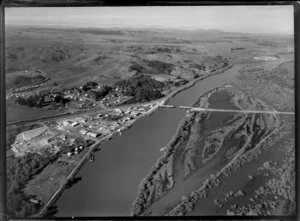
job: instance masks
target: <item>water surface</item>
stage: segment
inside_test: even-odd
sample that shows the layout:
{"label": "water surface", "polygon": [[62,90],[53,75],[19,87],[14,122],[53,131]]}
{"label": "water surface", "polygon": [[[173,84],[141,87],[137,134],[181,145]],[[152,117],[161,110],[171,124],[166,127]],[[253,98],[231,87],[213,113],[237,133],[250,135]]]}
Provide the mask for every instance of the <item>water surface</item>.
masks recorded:
{"label": "water surface", "polygon": [[[124,132],[122,136],[116,136],[110,141],[102,146],[102,150],[95,153],[95,162],[86,164],[78,173],[76,177],[82,177],[82,181],[71,188],[64,191],[56,204],[58,211],[57,216],[129,216],[130,212],[131,206],[135,199],[140,181],[144,178],[156,161],[161,155],[160,149],[167,144],[174,134],[179,123],[185,115],[185,111],[178,109],[159,109],[150,116],[141,119],[136,122],[133,127]],[[203,93],[213,88],[222,86],[231,83],[234,77],[238,74],[238,70],[244,66],[235,64],[232,68],[222,73],[200,81],[190,88],[181,92],[168,102],[176,106],[193,104],[199,97]],[[280,60],[279,58],[276,63]]]}

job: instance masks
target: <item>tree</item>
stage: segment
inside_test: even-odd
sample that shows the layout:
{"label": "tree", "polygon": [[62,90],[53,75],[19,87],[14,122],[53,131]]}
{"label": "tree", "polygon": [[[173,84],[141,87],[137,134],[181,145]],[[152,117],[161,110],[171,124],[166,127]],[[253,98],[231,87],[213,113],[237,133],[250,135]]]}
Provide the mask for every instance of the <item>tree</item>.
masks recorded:
{"label": "tree", "polygon": [[90,81],[91,82],[88,82],[81,88],[85,91],[89,91],[87,90],[95,89],[98,85],[98,83]]}

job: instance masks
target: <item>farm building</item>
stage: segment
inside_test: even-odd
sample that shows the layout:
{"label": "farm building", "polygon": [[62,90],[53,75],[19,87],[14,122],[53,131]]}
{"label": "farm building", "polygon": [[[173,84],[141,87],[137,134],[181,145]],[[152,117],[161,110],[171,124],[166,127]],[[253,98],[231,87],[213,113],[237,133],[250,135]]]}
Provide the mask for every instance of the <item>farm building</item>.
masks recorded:
{"label": "farm building", "polygon": [[87,121],[87,119],[83,117],[76,117],[74,120],[77,122],[82,123],[86,123]]}
{"label": "farm building", "polygon": [[82,135],[86,135],[88,132],[85,130],[81,130],[79,131]]}
{"label": "farm building", "polygon": [[117,114],[121,114],[122,112],[122,110],[118,108],[116,108],[115,111]]}
{"label": "farm building", "polygon": [[66,126],[72,126],[73,127],[79,124],[78,122],[69,120],[65,120],[64,122],[63,120],[63,125]]}
{"label": "farm building", "polygon": [[97,137],[101,135],[101,134],[96,133],[92,132],[88,132],[86,135],[93,137]]}
{"label": "farm building", "polygon": [[29,201],[35,204],[40,204],[41,202],[41,201],[37,199],[31,198]]}

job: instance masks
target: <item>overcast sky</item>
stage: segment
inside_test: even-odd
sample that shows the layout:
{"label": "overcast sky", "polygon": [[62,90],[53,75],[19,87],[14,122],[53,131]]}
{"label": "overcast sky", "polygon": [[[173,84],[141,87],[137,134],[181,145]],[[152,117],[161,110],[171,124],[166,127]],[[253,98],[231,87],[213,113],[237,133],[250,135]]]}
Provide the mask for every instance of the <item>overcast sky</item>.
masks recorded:
{"label": "overcast sky", "polygon": [[293,34],[294,25],[293,10],[293,6],[179,6],[167,7],[157,6],[155,7],[69,7],[53,8],[49,7],[45,8],[5,8],[5,14],[6,24],[21,25],[63,26],[70,27],[151,27],[169,28],[192,29],[217,29],[227,31],[250,33]]}

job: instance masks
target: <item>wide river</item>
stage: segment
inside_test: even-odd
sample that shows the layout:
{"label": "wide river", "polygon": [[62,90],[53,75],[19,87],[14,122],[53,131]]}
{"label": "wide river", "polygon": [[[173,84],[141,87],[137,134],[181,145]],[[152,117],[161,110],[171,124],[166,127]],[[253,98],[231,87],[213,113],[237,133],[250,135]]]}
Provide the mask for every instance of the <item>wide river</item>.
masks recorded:
{"label": "wide river", "polygon": [[[185,115],[185,111],[178,109],[159,109],[151,115],[140,119],[129,129],[124,132],[121,136],[115,135],[112,140],[102,145],[102,149],[95,153],[95,161],[92,163],[88,163],[75,175],[83,179],[69,189],[66,189],[56,203],[58,212],[56,217],[85,216],[129,216],[132,204],[136,196],[140,181],[144,178],[152,166],[161,155],[160,149],[167,144],[176,131],[179,123]],[[180,105],[191,105],[203,93],[213,88],[232,82],[233,78],[238,74],[238,70],[244,65],[235,65],[230,69],[217,75],[210,77],[198,82],[192,87],[179,93],[169,101],[169,104]],[[279,63],[278,61],[273,63]]]}

